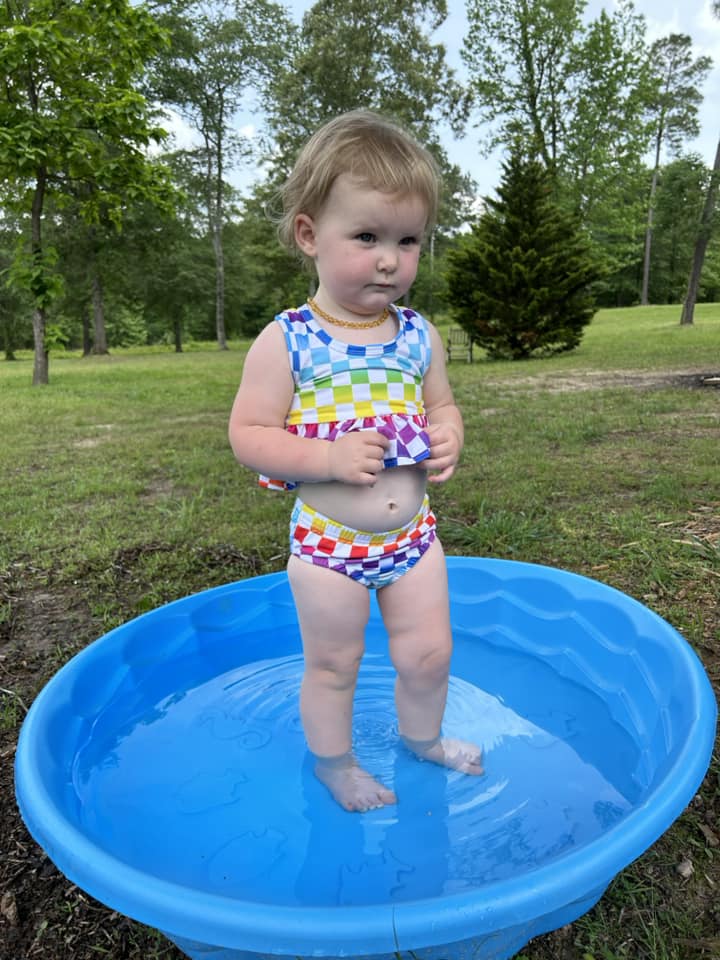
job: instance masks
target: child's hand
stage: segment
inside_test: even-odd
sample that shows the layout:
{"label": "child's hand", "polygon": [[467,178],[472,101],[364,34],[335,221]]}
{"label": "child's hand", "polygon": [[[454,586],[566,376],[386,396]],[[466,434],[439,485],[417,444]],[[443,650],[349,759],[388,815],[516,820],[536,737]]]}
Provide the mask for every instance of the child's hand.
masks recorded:
{"label": "child's hand", "polygon": [[344,435],[333,442],[328,443],[328,465],[331,479],[350,484],[371,486],[375,483],[376,477],[384,468],[384,456],[390,440],[374,430],[359,430]]}
{"label": "child's hand", "polygon": [[438,423],[427,427],[426,432],[430,440],[430,457],[419,464],[429,471],[436,471],[428,478],[429,482],[438,483],[447,481],[454,473],[462,448],[461,438],[456,428],[451,423]]}

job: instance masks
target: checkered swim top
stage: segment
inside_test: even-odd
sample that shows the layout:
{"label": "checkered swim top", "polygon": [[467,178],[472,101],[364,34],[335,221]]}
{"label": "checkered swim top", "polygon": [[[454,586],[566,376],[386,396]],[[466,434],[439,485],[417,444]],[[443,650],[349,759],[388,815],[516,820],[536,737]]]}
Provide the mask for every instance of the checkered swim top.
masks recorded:
{"label": "checkered swim top", "polygon": [[[334,339],[316,321],[306,303],[296,310],[285,311],[275,318],[283,329],[296,390],[286,420],[286,429],[299,436],[332,441],[351,431],[370,429],[380,432],[390,440],[384,461],[385,468],[421,462],[430,455],[422,393],[423,378],[430,364],[431,346],[428,325],[421,315],[408,308],[393,306],[399,325],[398,333],[391,342],[359,346]],[[298,485],[290,480],[274,480],[261,475],[258,482],[267,489],[292,490]]]}

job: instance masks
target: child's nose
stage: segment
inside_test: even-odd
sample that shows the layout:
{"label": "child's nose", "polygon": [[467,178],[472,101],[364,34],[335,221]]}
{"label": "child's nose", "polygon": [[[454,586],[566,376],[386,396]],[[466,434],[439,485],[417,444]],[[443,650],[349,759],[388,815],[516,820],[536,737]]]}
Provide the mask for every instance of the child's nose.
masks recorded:
{"label": "child's nose", "polygon": [[378,262],[378,268],[383,272],[393,272],[397,267],[398,259],[396,249],[384,248],[380,251]]}

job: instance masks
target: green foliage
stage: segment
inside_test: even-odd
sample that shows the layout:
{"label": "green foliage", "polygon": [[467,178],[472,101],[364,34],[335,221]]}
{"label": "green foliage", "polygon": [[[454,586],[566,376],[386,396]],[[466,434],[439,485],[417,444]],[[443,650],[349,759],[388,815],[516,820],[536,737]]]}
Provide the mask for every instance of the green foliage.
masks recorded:
{"label": "green foliage", "polygon": [[614,202],[600,205],[595,208],[592,225],[587,227],[591,239],[593,251],[599,265],[601,277],[594,288],[598,302],[601,306],[629,306],[638,303],[642,271],[643,243],[647,212],[647,196],[650,173],[647,169],[639,167],[632,171],[626,171],[625,176],[615,184],[613,192]]}
{"label": "green foliage", "polygon": [[287,59],[270,90],[270,123],[284,161],[289,162],[298,148],[320,125],[339,113],[362,106],[377,110],[399,120],[411,123],[417,136],[425,142],[437,141],[432,122],[439,112],[449,120],[459,120],[462,91],[446,63],[444,46],[432,41],[432,34],[448,16],[445,0],[413,0],[400,4],[387,0],[318,0],[304,16],[299,34],[289,39]]}
{"label": "green foliage", "polygon": [[146,344],[148,338],[147,327],[141,310],[127,305],[121,305],[110,314],[107,321],[108,346],[128,347]]}
{"label": "green foliage", "polygon": [[446,48],[432,37],[447,16],[446,0],[407,0],[401,4],[390,0],[318,0],[304,16],[299,32],[289,35],[284,57],[268,90],[266,105],[275,146],[271,159],[275,183],[284,179],[300,147],[319,126],[340,113],[362,107],[373,109],[407,126],[434,154],[442,170],[446,189],[439,222],[447,229],[460,225],[465,197],[470,191],[469,179],[449,161],[436,133],[439,119],[461,132],[466,118],[466,94],[446,61]]}
{"label": "green foliage", "polygon": [[8,282],[9,271],[12,265],[17,234],[12,218],[5,216],[3,225],[0,229],[0,347],[4,352],[6,360],[15,360],[15,351],[31,342],[32,334],[30,321],[31,311],[31,304],[27,295],[22,293]]}
{"label": "green foliage", "polygon": [[58,252],[52,247],[29,252],[22,241],[17,244],[14,258],[7,272],[8,284],[17,290],[28,292],[36,305],[45,309],[61,295],[64,286],[62,276],[57,272]]}
{"label": "green foliage", "polygon": [[292,257],[279,243],[276,228],[269,211],[273,202],[273,192],[261,184],[243,203],[240,224],[228,227],[229,247],[232,251],[229,266],[237,283],[235,299],[240,312],[239,331],[246,336],[256,334],[279,310],[298,305],[304,301],[314,280],[297,259]]}
{"label": "green foliage", "polygon": [[409,294],[409,301],[413,307],[434,322],[437,313],[446,313],[448,309],[447,269],[446,258],[448,250],[453,247],[453,240],[435,230],[435,234],[425,246],[420,259],[416,279]]}
{"label": "green foliage", "polygon": [[529,152],[540,156],[546,165],[576,187],[575,204],[586,211],[603,198],[597,178],[609,183],[629,157],[640,158],[647,147],[649,131],[643,108],[653,93],[644,38],[644,22],[628,3],[620,3],[610,17],[605,11],[587,25],[583,22],[584,0],[554,0],[548,3],[522,3],[503,0],[468,0],[468,32],[462,54],[468,66],[473,104],[484,126],[486,146],[506,145],[521,135]]}
{"label": "green foliage", "polygon": [[484,145],[492,147],[522,138],[529,156],[537,155],[555,178],[558,196],[579,215],[603,260],[603,270],[612,289],[606,290],[607,302],[634,302],[640,287],[636,269],[642,258],[642,236],[647,210],[647,176],[643,163],[653,133],[649,106],[657,100],[657,83],[645,37],[645,22],[628,1],[615,4],[611,15],[604,10],[593,20],[584,21],[584,0],[554,0],[548,3],[525,3],[502,0],[468,0],[469,30],[462,53],[469,69],[473,104],[486,130]]}
{"label": "green foliage", "polygon": [[693,247],[707,182],[707,171],[700,157],[690,155],[676,160],[660,170],[655,201],[651,267],[649,282],[649,300],[653,303],[678,303],[686,292],[688,268],[692,258]]}
{"label": "green foliage", "polygon": [[654,42],[651,49],[652,68],[656,75],[657,97],[650,107],[654,122],[655,160],[649,195],[642,282],[641,303],[646,306],[650,301],[650,281],[652,261],[653,227],[658,179],[662,150],[667,147],[675,155],[679,154],[684,137],[695,137],[699,132],[697,115],[702,99],[699,87],[706,78],[712,64],[710,57],[700,57],[693,61],[692,40],[688,35],[672,34]]}
{"label": "green foliage", "polygon": [[552,178],[539,161],[527,160],[517,147],[505,164],[498,200],[488,200],[489,207],[469,234],[459,238],[457,246],[448,253],[448,298],[455,317],[492,359],[519,359],[568,351],[579,345],[583,329],[594,315],[594,302],[590,288],[599,271],[574,216],[566,212],[553,197]]}
{"label": "green foliage", "polygon": [[555,0],[549,3],[531,4],[501,0],[467,0],[468,31],[462,53],[469,70],[472,104],[482,124],[485,145],[490,148],[505,144],[522,129],[533,142],[534,148],[550,165],[555,162],[558,147],[557,134],[563,127],[562,116],[570,117],[569,88],[572,70],[569,60],[576,37],[582,28],[583,0]]}
{"label": "green foliage", "polygon": [[108,4],[90,0],[67,4],[51,0],[27,0],[1,7],[0,27],[4,27],[4,42],[0,50],[0,68],[7,79],[5,94],[0,100],[0,173],[12,182],[32,183],[44,175],[49,189],[63,190],[83,184],[95,187],[86,192],[84,208],[87,220],[96,221],[104,213],[116,220],[127,202],[151,189],[167,198],[167,184],[160,171],[148,166],[143,149],[164,136],[143,97],[134,86],[146,60],[165,38],[146,9],[125,2]]}
{"label": "green foliage", "polygon": [[64,329],[62,325],[57,323],[47,323],[45,330],[45,345],[48,350],[61,349],[65,349],[70,341],[70,337]]}
{"label": "green foliage", "polygon": [[658,146],[667,144],[674,154],[679,153],[685,140],[695,138],[699,133],[698,110],[703,98],[700,90],[712,66],[712,59],[704,55],[693,60],[693,42],[691,37],[683,34],[671,34],[653,41],[650,52],[650,65],[654,75],[656,95],[650,105],[651,114],[655,125],[655,138]]}
{"label": "green foliage", "polygon": [[558,170],[564,174],[574,206],[591,228],[596,215],[618,205],[643,169],[642,159],[648,148],[653,132],[647,108],[657,94],[645,37],[645,22],[629,2],[620,2],[610,16],[604,11],[577,35],[568,59],[570,76],[559,120]]}
{"label": "green foliage", "polygon": [[34,303],[33,326],[36,352],[33,383],[48,382],[46,312],[61,292],[53,261],[56,252],[43,242],[45,198],[54,195],[59,209],[72,197],[79,203],[83,220],[92,224],[108,221],[119,227],[125,207],[141,198],[152,198],[152,202],[170,209],[174,194],[164,169],[148,161],[145,149],[164,136],[137,85],[147,59],[164,42],[165,36],[147,10],[126,0],[110,3],[94,0],[65,3],[60,0],[20,0],[0,6],[0,28],[4,40],[0,48],[0,71],[5,79],[0,104],[0,180],[8,185],[7,198],[18,212],[26,215],[29,229],[23,251],[10,275],[12,283],[30,295]]}
{"label": "green foliage", "polygon": [[252,152],[248,139],[237,133],[235,121],[238,110],[246,105],[250,90],[259,94],[278,70],[283,57],[285,39],[292,30],[285,9],[271,0],[238,0],[234,3],[186,2],[180,9],[173,3],[162,3],[163,19],[172,33],[173,41],[170,54],[156,60],[152,84],[166,103],[175,105],[199,136],[202,145],[189,153],[197,173],[202,180],[203,205],[216,266],[215,289],[215,324],[219,347],[226,347],[226,306],[224,233],[227,196],[225,173],[240,157],[247,162]]}

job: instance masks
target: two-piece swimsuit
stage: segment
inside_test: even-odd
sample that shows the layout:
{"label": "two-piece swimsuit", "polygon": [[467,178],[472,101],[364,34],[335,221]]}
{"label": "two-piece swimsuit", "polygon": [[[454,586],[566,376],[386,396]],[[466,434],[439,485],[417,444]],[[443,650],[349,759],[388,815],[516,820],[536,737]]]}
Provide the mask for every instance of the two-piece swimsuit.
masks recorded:
{"label": "two-piece swimsuit", "polygon": [[[422,397],[422,384],[432,356],[428,325],[422,316],[409,308],[393,307],[399,323],[398,333],[391,342],[360,346],[334,339],[317,323],[308,305],[283,312],[275,318],[284,332],[295,389],[285,426],[289,432],[302,437],[333,441],[347,433],[368,428],[381,433],[390,441],[384,457],[384,468],[416,464],[430,457],[430,442],[425,429],[428,424]],[[427,550],[436,536],[436,523],[426,494],[417,515],[402,528],[379,533],[357,530],[334,521],[297,498],[290,519],[290,553],[307,562],[341,572],[371,589],[389,585],[410,569]],[[260,484],[268,489],[293,490],[298,483],[260,477]]]}

